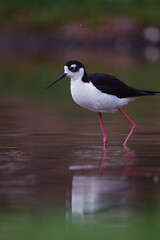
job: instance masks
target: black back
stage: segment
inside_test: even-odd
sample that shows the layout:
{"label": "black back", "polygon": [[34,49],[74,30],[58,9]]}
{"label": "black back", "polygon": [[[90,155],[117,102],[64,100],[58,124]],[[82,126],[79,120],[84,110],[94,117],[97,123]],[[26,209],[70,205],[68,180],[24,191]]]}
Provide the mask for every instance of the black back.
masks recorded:
{"label": "black back", "polygon": [[100,90],[101,92],[117,96],[118,98],[135,97],[149,95],[154,95],[156,92],[151,91],[139,90],[135,88],[129,86],[124,83],[115,77],[107,74],[97,73],[89,73],[91,74],[87,74],[88,78],[96,88]]}

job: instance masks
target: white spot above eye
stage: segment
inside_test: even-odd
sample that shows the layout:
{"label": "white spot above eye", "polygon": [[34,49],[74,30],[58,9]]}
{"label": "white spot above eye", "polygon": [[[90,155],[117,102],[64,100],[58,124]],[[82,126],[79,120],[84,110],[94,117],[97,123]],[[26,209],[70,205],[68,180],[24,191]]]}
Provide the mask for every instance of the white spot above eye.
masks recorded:
{"label": "white spot above eye", "polygon": [[75,64],[71,64],[73,65],[69,66],[74,68],[78,65]]}

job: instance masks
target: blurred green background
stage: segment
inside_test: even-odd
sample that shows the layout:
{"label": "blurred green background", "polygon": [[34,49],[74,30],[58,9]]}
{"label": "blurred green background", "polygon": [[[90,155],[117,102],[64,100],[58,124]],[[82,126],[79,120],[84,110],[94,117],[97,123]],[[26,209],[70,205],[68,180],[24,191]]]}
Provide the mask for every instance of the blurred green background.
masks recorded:
{"label": "blurred green background", "polygon": [[84,0],[80,1],[76,0],[70,0],[66,2],[65,0],[52,0],[54,1],[48,0],[47,1],[41,0],[37,0],[33,1],[29,0],[28,1],[22,0],[14,0],[16,1],[8,0],[5,1],[1,2],[0,15],[1,24],[9,24],[19,19],[20,23],[23,20],[27,22],[32,25],[44,26],[50,25],[54,25],[62,23],[66,23],[68,21],[72,21],[78,19],[84,19],[94,24],[97,23],[103,23],[104,19],[106,19],[106,15],[110,16],[115,17],[120,14],[126,15],[137,19],[146,23],[159,24],[160,20],[160,16],[159,12],[160,8],[160,4],[159,0],[144,0],[140,1],[136,0],[120,0],[94,0],[91,2],[88,0]]}
{"label": "blurred green background", "polygon": [[[94,239],[98,239],[102,240],[107,238],[108,240],[117,239],[124,239],[139,240],[143,239],[150,240],[154,238],[158,238],[160,234],[159,225],[160,214],[159,211],[159,206],[157,206],[157,209],[154,214],[150,214],[147,210],[140,210],[139,214],[126,212],[121,214],[119,213],[121,220],[117,221],[112,219],[99,219],[99,222],[93,223],[86,222],[80,223],[73,223],[71,220],[66,222],[64,215],[59,211],[53,210],[48,213],[38,213],[38,217],[36,214],[29,211],[23,211],[16,213],[8,213],[7,216],[10,220],[9,222],[5,217],[1,223],[0,227],[1,233],[1,239],[7,240],[12,239],[20,240],[23,239],[25,240],[29,238],[32,240],[45,239],[47,238],[48,240],[53,239],[82,239],[86,240],[89,238]],[[105,214],[110,216],[110,210]]]}
{"label": "blurred green background", "polygon": [[[8,94],[12,91],[23,96],[28,95],[35,97],[42,93],[40,87],[47,85],[63,72],[63,66],[66,61],[70,59],[76,59],[82,61],[86,66],[87,72],[107,72],[115,75],[126,82],[136,87],[148,88],[152,90],[159,87],[159,83],[160,39],[160,2],[157,0],[149,1],[125,0],[119,1],[115,0],[83,1],[71,0],[66,2],[62,0],[58,1],[33,1],[7,0],[0,3],[0,62],[1,84],[1,93]],[[70,97],[67,91],[66,85],[62,84],[60,89],[56,91],[55,95],[60,100],[62,95]]]}

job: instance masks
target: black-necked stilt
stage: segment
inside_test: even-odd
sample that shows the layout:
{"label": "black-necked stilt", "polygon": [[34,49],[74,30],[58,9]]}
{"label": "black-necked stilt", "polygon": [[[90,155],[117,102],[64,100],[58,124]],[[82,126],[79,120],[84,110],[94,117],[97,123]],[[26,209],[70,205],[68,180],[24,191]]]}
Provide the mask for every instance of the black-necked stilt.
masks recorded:
{"label": "black-necked stilt", "polygon": [[73,100],[80,106],[95,112],[98,112],[104,139],[104,145],[107,145],[108,142],[101,114],[101,112],[105,112],[110,113],[115,112],[119,110],[123,115],[130,123],[132,127],[130,132],[123,144],[125,147],[129,139],[133,133],[136,127],[136,125],[124,112],[121,108],[122,107],[135,99],[140,96],[154,95],[160,92],[152,91],[148,91],[136,89],[127,85],[115,77],[107,74],[99,73],[93,73],[87,74],[84,66],[80,61],[72,60],[67,62],[64,66],[64,73],[55,81],[46,88],[48,88],[61,79],[65,77],[71,77],[71,92]]}

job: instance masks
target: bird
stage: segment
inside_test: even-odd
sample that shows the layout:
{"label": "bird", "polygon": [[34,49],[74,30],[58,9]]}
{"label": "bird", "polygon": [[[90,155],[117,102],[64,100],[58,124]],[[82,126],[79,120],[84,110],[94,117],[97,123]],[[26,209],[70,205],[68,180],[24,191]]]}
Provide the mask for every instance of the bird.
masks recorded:
{"label": "bird", "polygon": [[65,77],[69,77],[71,80],[71,94],[73,99],[76,103],[82,107],[94,112],[97,112],[99,117],[100,123],[102,129],[104,146],[108,146],[108,140],[105,129],[102,117],[102,113],[113,113],[119,111],[128,121],[131,125],[131,129],[123,144],[125,147],[136,128],[136,125],[122,109],[123,106],[128,104],[129,102],[134,100],[141,96],[155,95],[160,93],[156,91],[140,90],[133,87],[129,86],[117,78],[111,75],[103,73],[87,73],[84,65],[80,61],[74,60],[70,60],[65,63],[64,68],[64,73],[56,80],[45,88],[47,89],[60,80]]}

